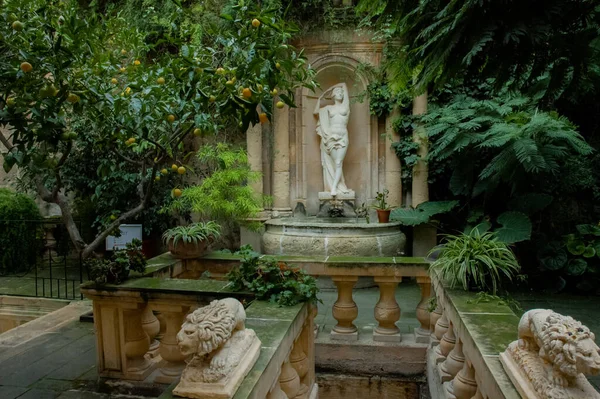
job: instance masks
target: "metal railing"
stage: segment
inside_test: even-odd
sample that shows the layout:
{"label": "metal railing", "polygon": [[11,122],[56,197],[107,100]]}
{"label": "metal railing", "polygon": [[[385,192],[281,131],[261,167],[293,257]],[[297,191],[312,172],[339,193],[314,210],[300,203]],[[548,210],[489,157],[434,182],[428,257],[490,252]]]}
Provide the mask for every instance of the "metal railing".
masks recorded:
{"label": "metal railing", "polygon": [[72,243],[65,225],[62,221],[55,219],[43,219],[41,220],[0,220],[0,294],[9,295],[30,296],[63,299],[69,299],[84,298],[79,291],[79,286],[83,281],[83,268],[81,256]]}

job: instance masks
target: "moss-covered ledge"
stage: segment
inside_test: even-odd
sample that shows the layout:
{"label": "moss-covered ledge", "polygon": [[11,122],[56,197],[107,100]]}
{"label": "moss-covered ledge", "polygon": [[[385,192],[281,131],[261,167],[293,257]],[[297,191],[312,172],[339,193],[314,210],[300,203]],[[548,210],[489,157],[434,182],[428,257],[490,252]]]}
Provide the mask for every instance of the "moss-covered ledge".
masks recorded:
{"label": "moss-covered ledge", "polygon": [[506,304],[499,300],[493,300],[486,302],[478,301],[477,293],[445,287],[437,277],[432,276],[432,285],[438,301],[438,305],[452,324],[456,337],[461,340],[465,357],[473,365],[476,374],[475,378],[479,388],[484,397],[495,398],[520,399],[519,394],[506,374],[499,360],[499,354],[513,341],[517,339],[519,318]]}
{"label": "moss-covered ledge", "polygon": [[[234,399],[262,399],[266,397],[278,378],[283,363],[288,357],[296,341],[300,342],[312,336],[313,328],[309,304],[300,304],[289,307],[279,307],[278,305],[263,301],[254,301],[246,310],[247,317],[246,322],[246,327],[254,330],[261,341],[261,351],[257,361],[235,394]],[[312,339],[308,342],[304,342],[309,362],[309,371],[306,382],[309,386],[315,384],[314,367],[314,347]],[[172,392],[178,382],[174,382],[158,399],[174,399]]]}
{"label": "moss-covered ledge", "polygon": [[81,292],[88,298],[97,300],[111,298],[120,297],[124,300],[145,301],[152,299],[167,299],[174,300],[178,297],[182,297],[188,302],[206,303],[211,300],[228,297],[233,297],[247,301],[254,299],[254,294],[245,292],[232,291],[230,283],[224,281],[208,280],[175,279],[152,277],[140,277],[138,278],[131,278],[120,284],[112,284],[98,285],[93,282],[88,282],[81,285]]}
{"label": "moss-covered ledge", "polygon": [[[300,267],[309,274],[315,276],[378,276],[401,277],[427,277],[429,261],[421,257],[378,257],[304,256],[262,255],[261,258],[269,258],[288,263]],[[200,258],[184,261],[184,271],[180,277],[185,278],[196,278],[205,272],[209,272],[213,278],[223,278],[230,270],[238,265],[242,258],[240,255],[215,252],[211,252]]]}

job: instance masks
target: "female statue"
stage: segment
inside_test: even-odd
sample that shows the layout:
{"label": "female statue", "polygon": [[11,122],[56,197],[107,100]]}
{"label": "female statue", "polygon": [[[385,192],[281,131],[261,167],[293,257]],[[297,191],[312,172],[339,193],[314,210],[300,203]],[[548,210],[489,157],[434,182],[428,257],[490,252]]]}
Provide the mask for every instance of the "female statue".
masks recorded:
{"label": "female statue", "polygon": [[[348,145],[348,133],[347,126],[350,114],[349,97],[347,86],[345,83],[339,83],[329,88],[318,98],[314,113],[318,117],[318,121],[316,130],[321,139],[320,147],[325,191],[330,191],[331,195],[335,196],[339,193],[347,194],[351,192],[345,184],[342,168]],[[329,105],[321,108],[321,99],[327,95],[329,92],[334,101],[334,105]]]}

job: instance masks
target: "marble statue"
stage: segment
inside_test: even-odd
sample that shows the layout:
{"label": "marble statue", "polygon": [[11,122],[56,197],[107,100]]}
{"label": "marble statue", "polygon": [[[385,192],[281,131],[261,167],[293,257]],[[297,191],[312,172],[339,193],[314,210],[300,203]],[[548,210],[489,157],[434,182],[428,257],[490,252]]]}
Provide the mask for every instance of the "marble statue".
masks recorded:
{"label": "marble statue", "polygon": [[516,388],[524,398],[537,399],[600,399],[599,395],[584,376],[600,374],[600,349],[596,344],[594,334],[585,326],[571,317],[562,315],[546,309],[534,309],[525,313],[520,320],[518,331],[518,340],[511,343],[505,352],[500,355],[501,362]]}
{"label": "marble statue", "polygon": [[[349,144],[347,127],[350,115],[349,95],[346,83],[339,83],[329,88],[318,98],[314,113],[318,117],[318,121],[316,131],[321,138],[320,148],[321,152],[321,159],[323,170],[324,190],[331,193],[334,197],[340,194],[349,194],[354,193],[346,185],[343,173],[343,163],[347,150]],[[327,99],[330,92],[335,104],[321,107],[321,100],[325,97]]]}
{"label": "marble statue", "polygon": [[182,354],[190,357],[186,367],[182,374],[180,382],[173,392],[178,396],[209,399],[221,398],[226,399],[233,397],[237,389],[258,358],[261,344],[254,331],[250,329],[245,329],[245,321],[246,315],[243,306],[238,300],[231,298],[213,301],[208,305],[196,310],[188,316],[177,336],[178,345]]}

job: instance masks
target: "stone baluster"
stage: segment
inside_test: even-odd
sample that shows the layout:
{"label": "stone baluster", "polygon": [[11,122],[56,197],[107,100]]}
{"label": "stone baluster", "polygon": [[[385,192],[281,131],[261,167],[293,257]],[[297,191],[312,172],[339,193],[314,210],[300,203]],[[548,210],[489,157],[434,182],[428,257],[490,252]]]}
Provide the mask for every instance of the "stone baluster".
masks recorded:
{"label": "stone baluster", "polygon": [[277,381],[273,388],[271,390],[267,395],[266,399],[288,399],[288,397],[283,391],[281,388],[279,381]]}
{"label": "stone baluster", "polygon": [[337,287],[338,297],[333,307],[332,315],[337,321],[337,325],[332,328],[331,335],[331,339],[346,340],[358,340],[358,329],[353,323],[358,314],[358,308],[352,297],[352,289],[358,280],[358,276],[335,276],[331,278]]}
{"label": "stone baluster", "polygon": [[142,324],[142,315],[143,309],[136,308],[134,309],[123,309],[125,355],[127,360],[125,372],[125,379],[142,380],[152,371],[151,367],[151,363],[145,356],[150,346],[150,341],[148,336],[144,330]]}
{"label": "stone baluster", "polygon": [[159,344],[158,340],[156,338],[160,331],[160,325],[159,321],[152,311],[151,306],[146,306],[142,314],[142,326],[144,330],[149,337],[150,345],[148,353],[151,358],[155,358],[158,354]]}
{"label": "stone baluster", "polygon": [[155,338],[156,340],[161,341],[164,336],[166,329],[166,324],[161,312],[155,311],[154,312],[154,313],[156,317],[159,322],[160,328],[159,327],[159,332]]}
{"label": "stone baluster", "polygon": [[462,399],[470,399],[478,393],[477,384],[475,378],[475,370],[466,360],[463,367],[452,381],[452,382],[445,385],[447,392],[451,398]]}
{"label": "stone baluster", "polygon": [[431,281],[429,277],[417,277],[416,281],[421,290],[421,298],[416,310],[416,316],[421,326],[414,330],[415,338],[415,343],[428,343],[430,339],[431,327],[436,324],[431,324],[433,312],[430,314],[428,309],[429,301],[431,297]]}
{"label": "stone baluster", "polygon": [[281,389],[290,399],[295,398],[300,398],[302,394],[301,391],[303,387],[300,381],[300,377],[296,371],[287,359],[282,366],[281,373],[279,377],[279,382]]}
{"label": "stone baluster", "polygon": [[450,323],[449,328],[443,336],[435,350],[436,357],[436,363],[440,363],[440,362],[444,361],[450,352],[454,347],[456,342],[456,338],[453,327],[452,323]]}
{"label": "stone baluster", "polygon": [[441,363],[438,368],[442,383],[444,382],[451,381],[464,366],[465,359],[462,348],[462,343],[460,339],[457,339],[454,348],[450,352],[446,360]]}
{"label": "stone baluster", "polygon": [[401,335],[399,329],[395,323],[400,319],[401,311],[395,297],[395,291],[398,283],[402,281],[402,277],[375,277],[374,280],[379,286],[380,295],[379,300],[374,309],[375,318],[378,322],[378,326],[373,330],[373,340],[387,342],[401,342]]}
{"label": "stone baluster", "polygon": [[309,370],[309,360],[301,346],[300,338],[294,345],[292,351],[290,355],[290,362],[292,366],[296,370],[300,378],[302,381],[307,374]]}
{"label": "stone baluster", "polygon": [[442,315],[438,320],[435,325],[435,328],[433,333],[432,334],[431,339],[433,344],[435,344],[439,342],[447,331],[449,327],[449,322],[445,314],[443,312]]}
{"label": "stone baluster", "polygon": [[470,399],[484,399],[483,395],[479,389],[479,388],[478,386],[476,394]]}
{"label": "stone baluster", "polygon": [[165,333],[160,343],[159,352],[163,360],[165,361],[159,369],[160,373],[155,377],[155,382],[162,383],[172,383],[180,376],[185,366],[184,360],[185,356],[180,353],[177,341],[177,335],[181,328],[186,314],[189,310],[189,306],[171,306],[165,305],[160,308],[162,317],[164,318],[166,327]]}

